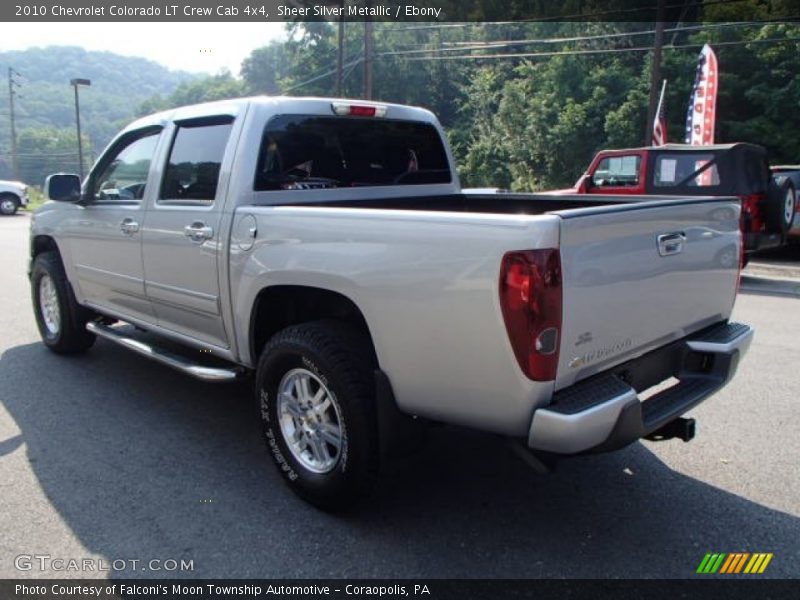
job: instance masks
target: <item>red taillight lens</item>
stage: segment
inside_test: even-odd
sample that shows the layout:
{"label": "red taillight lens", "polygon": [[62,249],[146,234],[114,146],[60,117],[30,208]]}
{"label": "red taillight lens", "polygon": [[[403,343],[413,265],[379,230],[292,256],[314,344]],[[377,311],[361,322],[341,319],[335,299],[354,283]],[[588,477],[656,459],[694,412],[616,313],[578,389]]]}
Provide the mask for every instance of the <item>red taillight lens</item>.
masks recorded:
{"label": "red taillight lens", "polygon": [[562,285],[560,257],[557,249],[509,252],[502,259],[499,290],[501,308],[505,324],[516,359],[526,376],[535,381],[549,381],[555,379],[558,364],[562,315]]}
{"label": "red taillight lens", "polygon": [[748,194],[740,196],[742,209],[741,218],[741,228],[744,233],[761,231],[764,223],[761,206],[761,204],[766,198],[766,194]]}
{"label": "red taillight lens", "polygon": [[354,106],[356,105],[350,107],[350,115],[355,116],[359,116],[370,117],[375,116],[376,112],[376,108],[373,106]]}

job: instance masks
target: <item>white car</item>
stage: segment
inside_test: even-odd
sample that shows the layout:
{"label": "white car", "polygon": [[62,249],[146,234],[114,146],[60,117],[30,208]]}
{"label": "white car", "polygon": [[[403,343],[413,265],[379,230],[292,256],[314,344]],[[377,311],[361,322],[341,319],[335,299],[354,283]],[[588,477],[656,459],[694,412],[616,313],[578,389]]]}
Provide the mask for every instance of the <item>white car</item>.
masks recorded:
{"label": "white car", "polygon": [[16,213],[19,208],[27,206],[29,200],[27,190],[27,185],[18,181],[10,181],[0,180],[0,214],[5,215],[12,215]]}

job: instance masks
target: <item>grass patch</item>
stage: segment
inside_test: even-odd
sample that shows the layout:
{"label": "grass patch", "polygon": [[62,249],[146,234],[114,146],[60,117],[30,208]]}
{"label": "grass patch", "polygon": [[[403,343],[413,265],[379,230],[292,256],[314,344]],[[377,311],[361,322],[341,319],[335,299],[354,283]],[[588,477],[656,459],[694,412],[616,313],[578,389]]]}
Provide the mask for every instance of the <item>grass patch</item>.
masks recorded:
{"label": "grass patch", "polygon": [[28,186],[28,192],[29,202],[26,209],[31,212],[43,204],[46,200],[42,191],[41,188],[34,186]]}

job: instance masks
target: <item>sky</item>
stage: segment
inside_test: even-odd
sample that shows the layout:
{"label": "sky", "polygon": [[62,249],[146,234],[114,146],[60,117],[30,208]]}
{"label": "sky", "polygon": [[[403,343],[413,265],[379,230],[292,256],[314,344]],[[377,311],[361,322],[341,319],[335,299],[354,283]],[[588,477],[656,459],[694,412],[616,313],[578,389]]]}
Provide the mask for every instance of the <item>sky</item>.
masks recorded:
{"label": "sky", "polygon": [[241,62],[254,49],[265,45],[271,40],[283,37],[284,23],[147,23],[113,22],[91,23],[24,23],[4,27],[0,40],[0,51],[17,50],[55,45],[69,45],[80,46],[88,50],[108,51],[123,55],[147,58],[174,70],[214,74],[225,68],[238,75]]}

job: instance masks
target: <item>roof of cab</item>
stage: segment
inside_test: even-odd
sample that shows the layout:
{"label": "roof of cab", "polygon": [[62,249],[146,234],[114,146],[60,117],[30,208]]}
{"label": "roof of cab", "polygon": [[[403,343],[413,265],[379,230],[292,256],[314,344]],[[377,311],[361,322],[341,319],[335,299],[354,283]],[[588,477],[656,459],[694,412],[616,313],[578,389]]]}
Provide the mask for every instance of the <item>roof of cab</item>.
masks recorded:
{"label": "roof of cab", "polygon": [[143,117],[129,124],[123,131],[127,131],[156,126],[165,126],[169,121],[189,119],[209,115],[228,115],[235,116],[250,105],[268,106],[283,114],[334,114],[331,107],[334,102],[371,106],[384,106],[388,107],[386,118],[435,122],[437,118],[428,110],[423,108],[397,104],[354,99],[310,97],[264,96],[235,98],[173,108]]}

